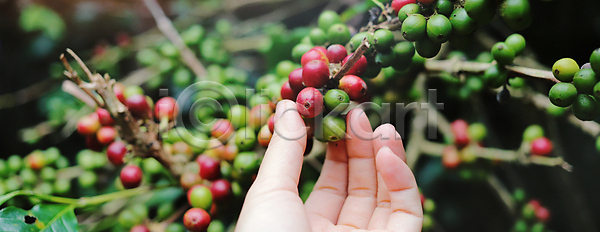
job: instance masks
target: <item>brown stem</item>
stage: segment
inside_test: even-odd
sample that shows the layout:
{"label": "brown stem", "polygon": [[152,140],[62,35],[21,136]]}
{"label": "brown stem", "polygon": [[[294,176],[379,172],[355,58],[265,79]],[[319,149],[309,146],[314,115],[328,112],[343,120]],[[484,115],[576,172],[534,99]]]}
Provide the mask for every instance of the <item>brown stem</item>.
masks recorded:
{"label": "brown stem", "polygon": [[[494,63],[485,63],[466,61],[462,61],[458,59],[452,59],[448,60],[426,60],[425,65],[426,70],[430,71],[434,71],[447,72],[453,74],[457,74],[462,72],[473,73],[482,73],[490,67],[494,65]],[[551,71],[542,70],[512,65],[508,65],[504,67],[509,71],[508,74],[510,76],[515,76],[528,78],[549,80],[553,82],[558,83],[559,81],[553,75]]]}
{"label": "brown stem", "polygon": [[[166,153],[162,148],[162,144],[158,139],[158,125],[151,120],[146,120],[145,123],[149,129],[145,132],[140,131],[140,124],[117,98],[112,89],[112,85],[116,82],[107,75],[103,77],[99,74],[89,74],[91,83],[84,82],[77,74],[68,63],[64,55],[60,55],[67,70],[65,73],[70,79],[79,85],[84,91],[93,88],[103,101],[99,106],[108,110],[115,119],[117,129],[122,139],[132,145],[134,155],[144,158],[153,157],[169,170],[174,177],[178,179],[181,173],[181,164],[172,161],[171,156]],[[67,50],[77,61],[81,60],[75,53],[69,49]],[[84,63],[80,62],[84,70],[88,70]]]}
{"label": "brown stem", "polygon": [[331,77],[332,80],[338,81],[345,75],[349,72],[351,68],[355,65],[364,53],[370,46],[370,45],[366,38],[363,40],[360,45],[346,63],[342,66],[340,70]]}
{"label": "brown stem", "polygon": [[190,67],[197,77],[202,79],[206,78],[206,70],[200,61],[196,57],[192,51],[186,46],[184,41],[177,31],[170,19],[166,16],[164,12],[156,0],[143,0],[145,4],[150,11],[156,22],[159,29],[169,40],[172,43],[178,48],[182,57],[182,61],[189,67]]}

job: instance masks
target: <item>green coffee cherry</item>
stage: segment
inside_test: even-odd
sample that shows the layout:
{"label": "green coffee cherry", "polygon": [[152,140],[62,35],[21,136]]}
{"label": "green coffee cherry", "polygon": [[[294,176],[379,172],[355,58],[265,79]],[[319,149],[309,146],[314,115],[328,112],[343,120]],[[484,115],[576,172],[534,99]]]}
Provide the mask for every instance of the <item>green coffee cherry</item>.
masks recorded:
{"label": "green coffee cherry", "polygon": [[329,28],[333,25],[339,23],[341,23],[341,20],[339,16],[336,12],[329,10],[327,10],[322,12],[318,19],[318,27],[324,31],[328,31]]}
{"label": "green coffee cherry", "polygon": [[[329,142],[334,142],[344,138],[346,130],[346,124],[344,120],[344,119],[337,117],[327,116],[323,118],[323,135],[322,140]],[[317,139],[319,139],[318,136]]]}
{"label": "green coffee cherry", "polygon": [[53,186],[54,190],[54,192],[60,195],[64,195],[70,192],[71,188],[71,183],[69,179],[57,179]]}
{"label": "green coffee cherry", "polygon": [[555,77],[559,80],[565,82],[571,82],[576,72],[580,70],[578,65],[576,61],[570,58],[562,58],[554,63],[552,67],[552,71],[554,76]]}
{"label": "green coffee cherry", "polygon": [[90,171],[85,171],[79,176],[78,177],[78,181],[79,185],[83,188],[89,188],[93,186],[97,181],[97,176],[94,172]]}
{"label": "green coffee cherry", "polygon": [[574,74],[573,81],[573,85],[578,89],[576,90],[580,93],[590,94],[594,94],[593,93],[594,86],[598,83],[598,79],[595,73],[592,69],[582,69],[578,71]]}
{"label": "green coffee cherry", "polygon": [[597,115],[598,111],[598,104],[594,98],[586,94],[579,94],[576,99],[574,103],[572,105],[572,110],[575,116],[579,119],[583,121],[589,121],[595,119]]}
{"label": "green coffee cherry", "polygon": [[326,43],[328,38],[327,37],[327,33],[323,30],[319,28],[315,28],[311,30],[309,34],[310,41],[315,45],[322,45]]}
{"label": "green coffee cherry", "polygon": [[480,141],[484,139],[486,137],[487,133],[486,127],[483,124],[479,123],[474,123],[468,126],[468,132],[469,138],[470,138],[475,141]]}
{"label": "green coffee cherry", "polygon": [[47,181],[54,181],[56,178],[56,172],[54,168],[47,166],[40,170],[40,174],[39,174],[42,179],[42,180]]}
{"label": "green coffee cherry", "polygon": [[414,15],[409,15],[406,19],[402,24],[401,29],[402,34],[405,39],[409,41],[415,41],[419,40],[425,36],[426,34],[426,24],[427,22],[424,16],[420,14],[412,14]]}
{"label": "green coffee cherry", "polygon": [[414,3],[404,5],[399,11],[398,14],[398,18],[400,22],[404,22],[409,15],[415,14],[419,14],[421,9],[420,10],[420,6]]}
{"label": "green coffee cherry", "polygon": [[351,36],[350,32],[348,28],[345,24],[339,23],[331,26],[327,31],[327,40],[332,44],[345,44],[350,40]]}
{"label": "green coffee cherry", "polygon": [[493,65],[484,72],[483,79],[485,83],[489,86],[493,88],[497,88],[501,86],[507,82],[507,71],[503,68],[502,68],[497,65]]}
{"label": "green coffee cherry", "polygon": [[26,185],[32,185],[36,183],[37,181],[37,176],[35,172],[33,170],[26,168],[27,169],[22,169],[19,174],[20,177],[22,182]]}
{"label": "green coffee cherry", "polygon": [[439,52],[441,48],[441,44],[437,42],[435,42],[431,40],[427,37],[425,37],[415,42],[415,48],[417,53],[421,56],[425,58],[432,58],[436,56]]}
{"label": "green coffee cherry", "polygon": [[442,14],[438,14],[430,17],[427,23],[427,34],[430,40],[437,43],[442,43],[447,42],[449,38],[452,31],[452,26],[448,18]]}
{"label": "green coffee cherry", "polygon": [[532,125],[531,125],[526,128],[523,133],[523,141],[528,142],[530,142],[536,139],[544,136],[544,129],[540,126],[536,124]]}
{"label": "green coffee cherry", "polygon": [[561,107],[566,107],[571,105],[575,100],[577,96],[577,91],[576,86],[570,83],[560,82],[562,83],[557,83],[550,89],[549,94],[550,101],[555,105]]}
{"label": "green coffee cherry", "polygon": [[235,128],[241,128],[246,126],[247,122],[247,117],[249,110],[246,106],[240,105],[235,105],[230,108],[230,109],[227,115],[227,117],[232,124]]}
{"label": "green coffee cherry", "polygon": [[435,11],[446,16],[449,16],[452,12],[454,9],[454,5],[452,1],[450,0],[438,0],[435,4]]}
{"label": "green coffee cherry", "polygon": [[464,35],[472,33],[476,28],[476,23],[473,19],[469,17],[465,9],[463,8],[456,8],[452,13],[449,19],[452,25],[452,31],[460,35]]}
{"label": "green coffee cherry", "polygon": [[255,129],[253,129],[249,127],[243,127],[238,130],[235,134],[235,142],[239,149],[239,150],[243,151],[247,151],[252,150],[255,146],[257,142],[256,134],[254,130]]}
{"label": "green coffee cherry", "polygon": [[496,60],[497,61],[499,65],[507,65],[512,64],[513,61],[515,57],[515,53],[513,49],[508,46],[503,42],[498,42],[491,48],[491,53],[495,61]]}
{"label": "green coffee cherry", "polygon": [[[349,104],[350,100],[348,95],[345,91],[338,89],[330,89],[332,90],[328,90],[324,96],[324,104],[326,108],[327,109],[331,111],[335,109],[339,112],[343,112],[347,107]],[[336,109],[339,105],[341,107],[337,109]]]}
{"label": "green coffee cherry", "polygon": [[589,60],[592,68],[596,73],[600,73],[600,47],[599,49],[595,49],[592,53]]}
{"label": "green coffee cherry", "polygon": [[[260,160],[258,156],[255,152],[240,152],[235,158],[233,163],[233,167],[236,172],[243,176],[248,176],[254,174],[258,169],[260,164]],[[232,182],[232,186],[233,188],[233,184]]]}
{"label": "green coffee cherry", "polygon": [[8,169],[11,173],[16,173],[21,170],[21,169],[23,166],[23,162],[21,157],[17,155],[12,155],[7,159],[7,163]]}
{"label": "green coffee cherry", "polygon": [[483,25],[488,23],[492,20],[495,15],[496,8],[494,0],[466,0],[465,3],[464,8],[468,15],[474,20]]}
{"label": "green coffee cherry", "polygon": [[386,29],[378,29],[373,35],[374,39],[373,40],[373,44],[377,50],[382,51],[388,51],[394,44],[394,37],[391,31]]}
{"label": "green coffee cherry", "polygon": [[524,50],[526,46],[526,42],[524,37],[522,35],[515,33],[507,37],[504,43],[514,51],[516,56],[520,55]]}

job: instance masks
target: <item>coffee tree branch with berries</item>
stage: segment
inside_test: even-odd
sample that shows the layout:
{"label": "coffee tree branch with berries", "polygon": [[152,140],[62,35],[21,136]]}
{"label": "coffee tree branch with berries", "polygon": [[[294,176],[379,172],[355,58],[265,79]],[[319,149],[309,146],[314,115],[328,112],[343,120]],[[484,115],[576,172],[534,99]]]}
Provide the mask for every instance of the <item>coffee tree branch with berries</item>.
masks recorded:
{"label": "coffee tree branch with berries", "polygon": [[[385,122],[395,125],[406,147],[406,162],[413,171],[420,188],[423,211],[423,231],[595,231],[599,226],[591,212],[598,203],[582,196],[595,193],[587,189],[584,195],[576,177],[597,173],[585,167],[599,159],[587,150],[600,149],[600,77],[600,50],[586,47],[584,59],[561,58],[551,64],[535,54],[542,51],[536,44],[544,19],[559,13],[539,10],[549,5],[560,5],[559,1],[515,0],[391,0],[305,1],[280,5],[264,0],[246,2],[207,0],[198,2],[142,0],[138,4],[147,14],[138,18],[154,18],[148,32],[136,35],[118,33],[114,45],[100,43],[92,49],[76,48],[83,59],[70,49],[56,61],[54,56],[51,73],[64,81],[61,89],[43,91],[57,92],[43,101],[48,120],[23,130],[21,138],[33,144],[60,132],[59,138],[79,141],[66,147],[33,150],[25,156],[13,155],[0,160],[0,228],[18,231],[234,231],[244,198],[255,179],[264,154],[275,132],[275,109],[279,100],[293,100],[306,126],[307,143],[298,192],[303,201],[310,195],[324,163],[327,143],[347,139],[346,114],[355,107],[364,109],[374,129]],[[21,19],[24,28],[42,28],[43,33],[54,33],[46,24],[61,15],[42,6],[27,2],[22,18],[33,12],[49,22],[30,17]],[[11,104],[11,95],[0,95],[0,107]],[[542,176],[552,177],[556,185],[545,183]],[[269,13],[255,8],[276,9]],[[27,96],[42,97],[42,92]]]}

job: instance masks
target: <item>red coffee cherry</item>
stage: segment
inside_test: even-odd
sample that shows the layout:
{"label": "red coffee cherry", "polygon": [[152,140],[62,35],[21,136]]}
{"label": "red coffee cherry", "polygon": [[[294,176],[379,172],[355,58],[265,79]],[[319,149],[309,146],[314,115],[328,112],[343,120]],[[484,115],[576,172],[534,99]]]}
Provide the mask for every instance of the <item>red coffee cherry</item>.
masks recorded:
{"label": "red coffee cherry", "polygon": [[264,125],[260,130],[257,138],[259,145],[264,146],[262,147],[267,147],[272,137],[272,133],[271,133],[268,125]]}
{"label": "red coffee cherry", "polygon": [[537,219],[543,222],[547,222],[548,221],[550,217],[550,213],[548,209],[544,207],[540,206],[536,208],[535,209],[535,215]]}
{"label": "red coffee cherry", "polygon": [[307,63],[313,60],[319,60],[327,64],[328,66],[329,62],[326,55],[326,51],[324,52],[318,49],[314,49],[314,48],[304,54],[301,59],[301,65],[303,66]]}
{"label": "red coffee cherry", "polygon": [[126,100],[124,95],[125,89],[126,88],[124,84],[118,82],[113,85],[113,91],[118,100],[122,103],[125,104]]}
{"label": "red coffee cherry", "polygon": [[115,141],[110,144],[107,149],[106,152],[108,160],[114,165],[120,165],[124,164],[124,158],[127,152],[127,148],[125,143],[122,141]]}
{"label": "red coffee cherry", "polygon": [[104,147],[98,140],[96,136],[97,135],[90,135],[86,136],[86,145],[88,149],[95,151],[100,152]]}
{"label": "red coffee cherry", "polygon": [[323,110],[323,96],[320,91],[312,87],[307,87],[300,92],[296,100],[297,109],[300,114],[304,117],[308,118],[312,118],[320,114]]}
{"label": "red coffee cherry", "polygon": [[470,142],[470,139],[468,135],[468,126],[467,122],[461,119],[457,119],[459,120],[455,120],[451,125],[451,127],[454,137],[454,141],[455,145],[459,147],[463,147],[467,146]]}
{"label": "red coffee cherry", "polygon": [[355,75],[347,75],[343,77],[342,77],[339,82],[338,88],[346,92],[350,98],[350,100],[356,101],[361,99],[366,95],[367,91],[367,86],[365,82],[359,77]]}
{"label": "red coffee cherry", "polygon": [[443,149],[442,154],[442,163],[446,169],[453,169],[459,166],[461,162],[461,158],[460,157],[457,149],[453,146],[447,146]]}
{"label": "red coffee cherry", "polygon": [[395,14],[397,14],[401,8],[405,5],[412,3],[416,3],[416,1],[414,0],[393,0],[391,4],[391,6],[394,10]]}
{"label": "red coffee cherry", "polygon": [[97,139],[101,145],[107,145],[113,142],[117,136],[117,132],[114,127],[109,126],[105,126],[101,128],[100,129],[96,134]]}
{"label": "red coffee cherry", "polygon": [[302,79],[302,69],[304,68],[297,68],[290,73],[288,77],[289,84],[292,89],[293,90],[297,92],[301,91],[305,86]]}
{"label": "red coffee cherry", "polygon": [[96,113],[98,117],[99,121],[102,126],[110,126],[114,125],[114,121],[109,111],[105,109],[101,108],[97,108]]}
{"label": "red coffee cherry", "polygon": [[130,231],[131,232],[152,232],[144,225],[137,225],[133,227],[132,227]]}
{"label": "red coffee cherry", "polygon": [[324,54],[326,54],[327,51],[325,47],[321,46],[314,46],[314,47],[309,50],[309,51],[312,50],[316,50],[322,52]]}
{"label": "red coffee cherry", "polygon": [[[352,75],[361,76],[365,71],[367,67],[367,59],[366,59],[363,54],[361,57],[348,72],[347,75]],[[350,54],[351,55],[346,56],[342,62],[342,65],[346,63],[351,57],[354,53]]]}
{"label": "red coffee cherry", "polygon": [[298,92],[294,91],[291,87],[289,81],[286,81],[282,86],[280,92],[281,97],[282,99],[293,100],[296,98]]}
{"label": "red coffee cherry", "polygon": [[329,65],[324,62],[320,60],[314,60],[305,64],[302,69],[302,81],[306,87],[311,87],[320,88],[324,86],[329,80]]}
{"label": "red coffee cherry", "polygon": [[328,47],[327,50],[326,54],[328,59],[330,63],[340,63],[348,54],[346,49],[343,45],[337,44],[333,44]]}
{"label": "red coffee cherry", "polygon": [[187,230],[191,232],[201,232],[206,231],[211,221],[210,215],[205,210],[198,208],[192,208],[187,211],[186,212],[183,217],[183,223]]}
{"label": "red coffee cherry", "polygon": [[231,185],[228,180],[222,179],[218,179],[220,180],[215,180],[210,187],[210,190],[212,194],[214,201],[220,202],[221,201],[227,200],[231,195]]}
{"label": "red coffee cherry", "polygon": [[553,149],[553,145],[551,141],[545,137],[541,137],[536,139],[531,142],[531,150],[530,150],[532,155],[536,155],[543,156],[547,155],[551,153]]}
{"label": "red coffee cherry", "polygon": [[268,125],[269,131],[272,133],[270,134],[274,134],[274,130],[275,118],[275,114],[272,114],[269,118],[267,123]]}
{"label": "red coffee cherry", "polygon": [[211,135],[215,138],[219,139],[221,142],[226,143],[231,137],[231,136],[235,131],[235,130],[233,126],[228,119],[220,119],[216,121],[211,130]]}
{"label": "red coffee cherry", "polygon": [[134,165],[127,165],[121,170],[120,177],[121,182],[124,188],[129,189],[138,187],[141,183],[143,175],[142,171],[138,166]]}
{"label": "red coffee cherry", "polygon": [[219,178],[221,174],[220,169],[220,161],[214,158],[210,157],[206,155],[202,155],[197,158],[197,162],[200,168],[199,174],[201,178],[208,180],[214,180]]}
{"label": "red coffee cherry", "polygon": [[163,97],[156,102],[154,109],[154,113],[156,118],[160,120],[165,117],[170,121],[174,119],[178,114],[179,112],[179,108],[175,99],[171,97]]}
{"label": "red coffee cherry", "polygon": [[77,125],[77,130],[80,134],[85,135],[95,135],[98,130],[99,130],[101,125],[100,124],[97,114],[90,114],[79,119]]}
{"label": "red coffee cherry", "polygon": [[139,118],[150,118],[151,116],[151,110],[147,100],[145,96],[140,94],[135,94],[131,96],[129,96],[126,100],[126,105],[134,117]]}

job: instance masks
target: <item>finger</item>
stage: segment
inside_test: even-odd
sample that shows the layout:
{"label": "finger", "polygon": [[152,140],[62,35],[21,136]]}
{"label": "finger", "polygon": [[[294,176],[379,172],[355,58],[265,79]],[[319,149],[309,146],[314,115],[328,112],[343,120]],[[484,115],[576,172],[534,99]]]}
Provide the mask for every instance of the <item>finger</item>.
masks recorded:
{"label": "finger", "polygon": [[277,103],[276,115],[277,119],[273,136],[265,154],[256,179],[254,185],[261,185],[261,191],[282,190],[297,191],[297,187],[303,161],[303,155],[306,144],[306,132],[304,123],[297,111],[296,106],[292,101],[284,100]]}
{"label": "finger", "polygon": [[321,174],[305,204],[311,221],[317,221],[321,218],[325,219],[332,224],[336,224],[342,207],[347,196],[348,178],[348,159],[346,151],[346,144],[344,140],[334,142],[329,142],[327,146],[327,151]]}
{"label": "finger", "polygon": [[[243,226],[237,230],[242,231],[309,231],[310,227],[307,215],[302,201],[299,197],[297,187],[303,160],[303,154],[306,144],[306,131],[303,121],[297,111],[294,103],[290,101],[281,101],[277,106],[276,114],[279,118],[276,122],[274,135],[265,154],[256,179],[249,190],[243,205],[238,222]],[[288,220],[292,217],[296,220]]]}
{"label": "finger", "polygon": [[348,139],[346,140],[349,172],[348,195],[346,200],[342,208],[338,221],[338,225],[343,225],[354,228],[366,229],[376,205],[377,177],[375,165],[375,158],[373,150],[373,143],[372,139],[373,133],[368,118],[363,110],[358,108],[349,112],[347,119],[347,129]]}
{"label": "finger", "polygon": [[389,191],[391,202],[391,213],[387,224],[386,229],[394,231],[421,231],[423,215],[420,197],[416,182],[412,172],[406,164],[387,147],[381,148],[376,157],[377,169],[381,175]]}
{"label": "finger", "polygon": [[[385,229],[392,209],[390,207],[391,203],[388,189],[379,171],[377,174],[377,206],[374,211],[371,219],[369,223],[368,229]],[[393,126],[390,124],[385,124],[378,127],[374,132],[374,136],[375,138],[373,142],[374,150],[375,155],[382,147],[389,147],[395,155],[399,156],[403,161],[405,158],[405,153],[402,141],[400,136]]]}

